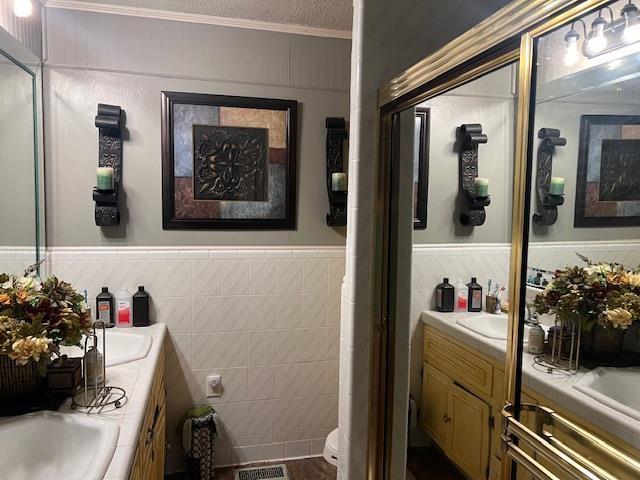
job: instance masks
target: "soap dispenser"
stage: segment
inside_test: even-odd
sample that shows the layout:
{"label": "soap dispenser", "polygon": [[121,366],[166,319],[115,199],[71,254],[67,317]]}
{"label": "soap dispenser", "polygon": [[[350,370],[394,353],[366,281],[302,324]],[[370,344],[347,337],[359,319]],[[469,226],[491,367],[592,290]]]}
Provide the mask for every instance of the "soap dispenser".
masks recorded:
{"label": "soap dispenser", "polygon": [[449,283],[449,279],[445,277],[442,283],[438,284],[436,288],[436,307],[437,311],[442,312],[454,312],[454,287]]}
{"label": "soap dispenser", "polygon": [[527,349],[528,353],[532,354],[537,355],[544,353],[545,341],[545,332],[537,318],[533,316],[532,320],[532,324],[529,331],[528,338],[528,342]]}

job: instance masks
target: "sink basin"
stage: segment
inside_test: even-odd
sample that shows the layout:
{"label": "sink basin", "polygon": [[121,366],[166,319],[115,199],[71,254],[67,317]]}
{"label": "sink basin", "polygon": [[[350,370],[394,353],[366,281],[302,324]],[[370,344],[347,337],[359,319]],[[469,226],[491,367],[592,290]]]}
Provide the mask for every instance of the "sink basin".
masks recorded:
{"label": "sink basin", "polygon": [[[461,317],[456,320],[457,324],[471,331],[487,338],[502,340],[507,340],[508,322],[508,317],[504,315],[489,314],[484,313],[476,315]],[[529,326],[525,326],[525,342],[528,337]]]}
{"label": "sink basin", "polygon": [[82,480],[97,480],[103,478],[114,454],[119,433],[119,426],[114,422],[96,419],[82,414],[65,414],[54,412],[44,411],[0,420],[0,470],[2,478],[14,480],[47,480],[51,479]]}
{"label": "sink basin", "polygon": [[[144,358],[148,355],[152,342],[152,337],[110,329],[106,331],[106,367],[122,364]],[[61,347],[61,352],[69,356],[83,356],[83,352],[81,348],[77,347]],[[99,337],[98,348],[102,352],[102,332],[99,332],[98,337]],[[84,339],[81,344],[84,345]]]}
{"label": "sink basin", "polygon": [[574,384],[574,388],[602,404],[607,406],[633,419],[640,421],[640,368],[621,368],[599,367],[587,373]]}

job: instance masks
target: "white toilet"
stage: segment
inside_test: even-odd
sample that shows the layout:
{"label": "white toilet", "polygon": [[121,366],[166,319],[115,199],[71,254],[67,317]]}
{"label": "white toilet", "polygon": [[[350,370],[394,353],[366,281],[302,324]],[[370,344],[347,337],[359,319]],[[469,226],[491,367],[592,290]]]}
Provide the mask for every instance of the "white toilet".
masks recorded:
{"label": "white toilet", "polygon": [[324,449],[323,454],[324,459],[333,466],[337,466],[338,462],[338,427],[331,432],[329,434],[326,440]]}

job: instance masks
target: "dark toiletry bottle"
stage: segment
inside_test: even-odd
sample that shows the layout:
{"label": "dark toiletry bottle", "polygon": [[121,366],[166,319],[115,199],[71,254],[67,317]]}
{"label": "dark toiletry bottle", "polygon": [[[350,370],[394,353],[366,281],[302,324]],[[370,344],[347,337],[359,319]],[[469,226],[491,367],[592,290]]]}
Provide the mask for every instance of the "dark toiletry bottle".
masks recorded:
{"label": "dark toiletry bottle", "polygon": [[454,299],[455,289],[449,282],[449,278],[443,278],[443,282],[436,287],[436,307],[438,311],[443,312],[453,312],[454,308]]}
{"label": "dark toiletry bottle", "polygon": [[114,297],[109,291],[107,287],[102,287],[102,292],[96,296],[96,320],[104,322],[106,328],[110,328],[115,326],[115,310],[114,312],[115,301]]}
{"label": "dark toiletry bottle", "polygon": [[472,277],[471,282],[467,284],[468,290],[468,312],[478,312],[482,311],[482,286],[477,283],[476,277]]}
{"label": "dark toiletry bottle", "polygon": [[144,286],[139,286],[137,292],[133,296],[133,325],[136,327],[143,327],[149,325],[149,301],[150,297],[148,293],[144,290]]}

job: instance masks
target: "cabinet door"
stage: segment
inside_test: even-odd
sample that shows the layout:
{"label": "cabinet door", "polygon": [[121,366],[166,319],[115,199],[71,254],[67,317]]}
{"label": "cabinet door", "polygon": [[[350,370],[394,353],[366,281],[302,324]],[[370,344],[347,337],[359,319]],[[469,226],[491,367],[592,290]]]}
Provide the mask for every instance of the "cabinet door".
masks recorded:
{"label": "cabinet door", "polygon": [[486,479],[489,455],[490,430],[489,426],[490,408],[488,404],[456,385],[452,383],[449,387],[448,406],[448,415],[451,420],[447,430],[446,446],[445,450],[448,456],[472,479]]}
{"label": "cabinet door", "polygon": [[154,479],[158,480],[163,480],[164,476],[165,451],[166,425],[166,410],[164,407],[162,410],[156,426],[155,437],[153,447],[153,458],[155,473]]}
{"label": "cabinet door", "polygon": [[432,439],[443,448],[445,447],[447,425],[450,415],[448,415],[448,397],[449,387],[453,384],[452,380],[427,363],[423,363],[423,383],[421,421],[422,426]]}

